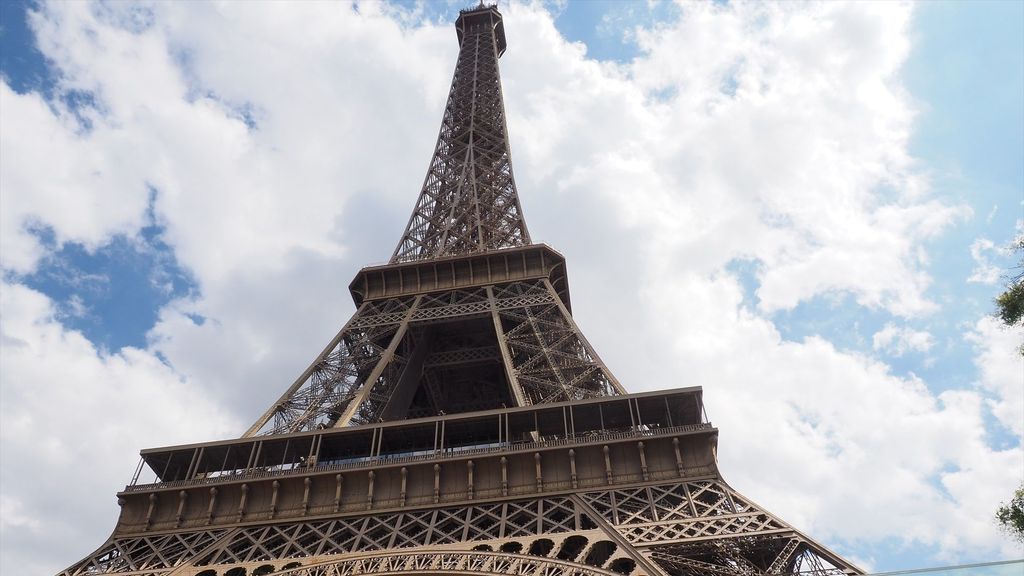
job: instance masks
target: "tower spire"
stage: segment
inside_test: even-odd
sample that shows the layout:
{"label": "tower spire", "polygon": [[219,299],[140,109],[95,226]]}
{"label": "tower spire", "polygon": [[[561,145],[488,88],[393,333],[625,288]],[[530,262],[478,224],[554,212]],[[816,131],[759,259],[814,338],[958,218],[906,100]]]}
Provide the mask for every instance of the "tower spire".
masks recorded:
{"label": "tower spire", "polygon": [[456,24],[460,50],[436,146],[416,205],[402,237],[391,258],[392,263],[475,253],[530,244],[530,238],[514,182],[498,64],[498,60],[507,47],[501,15],[494,6],[485,6],[482,1],[477,8],[461,11]]}

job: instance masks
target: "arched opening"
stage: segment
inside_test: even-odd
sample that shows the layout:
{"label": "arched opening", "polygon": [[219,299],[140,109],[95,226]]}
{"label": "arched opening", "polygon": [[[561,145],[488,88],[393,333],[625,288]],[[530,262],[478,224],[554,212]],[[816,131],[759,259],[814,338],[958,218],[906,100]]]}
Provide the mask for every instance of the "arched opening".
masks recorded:
{"label": "arched opening", "polygon": [[611,562],[609,569],[610,571],[627,576],[635,569],[636,565],[634,560],[627,558],[619,558]]}
{"label": "arched opening", "polygon": [[286,564],[280,569],[283,570],[287,570],[300,567],[302,566],[302,562],[291,562]]}
{"label": "arched opening", "polygon": [[615,551],[617,547],[615,544],[609,541],[600,541],[592,545],[584,561],[587,564],[596,567],[601,567]]}
{"label": "arched opening", "polygon": [[273,565],[266,564],[258,567],[252,572],[252,576],[265,576],[272,573],[276,570]]}
{"label": "arched opening", "polygon": [[517,554],[521,552],[523,548],[522,544],[513,540],[512,542],[508,542],[501,545],[500,551],[506,553]]}
{"label": "arched opening", "polygon": [[567,561],[571,561],[576,559],[588,543],[588,539],[582,536],[574,535],[565,539],[557,555],[558,559]]}
{"label": "arched opening", "polygon": [[198,573],[196,576],[217,576],[217,572],[216,571],[212,569],[208,569]]}
{"label": "arched opening", "polygon": [[236,567],[224,572],[223,576],[246,576],[247,572],[244,567]]}
{"label": "arched opening", "polygon": [[533,541],[529,547],[528,554],[535,556],[547,556],[555,546],[552,540],[544,538]]}
{"label": "arched opening", "polygon": [[473,551],[484,551],[489,552],[493,551],[493,549],[490,545],[486,544],[480,544],[472,548]]}

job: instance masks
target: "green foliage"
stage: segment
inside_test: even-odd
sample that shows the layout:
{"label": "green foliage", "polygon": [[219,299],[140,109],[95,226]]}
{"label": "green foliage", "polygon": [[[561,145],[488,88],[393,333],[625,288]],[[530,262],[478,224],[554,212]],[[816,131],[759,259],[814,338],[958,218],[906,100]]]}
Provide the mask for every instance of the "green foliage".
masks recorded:
{"label": "green foliage", "polygon": [[1013,326],[1019,323],[1024,317],[1024,237],[1016,239],[1012,247],[1014,251],[1021,254],[1021,259],[1016,268],[1019,271],[1008,279],[1006,290],[995,299],[997,310],[995,314],[1006,326]]}
{"label": "green foliage", "polygon": [[1024,544],[1024,482],[1022,482],[1020,487],[1016,490],[1013,497],[1009,503],[1004,503],[997,509],[995,517],[1001,529],[1013,538]]}
{"label": "green foliage", "polygon": [[[1012,250],[1021,255],[1021,259],[1015,268],[1017,272],[1013,275],[1007,277],[1006,290],[995,298],[996,310],[993,315],[1009,327],[1019,326],[1024,318],[1024,236],[1019,236],[1012,245]],[[1024,342],[1018,348],[1019,353],[1024,357]]]}
{"label": "green foliage", "polygon": [[[1006,290],[995,299],[997,307],[996,315],[1006,326],[1014,326],[1020,323],[1024,315],[1024,237],[1020,237],[1014,242],[1013,249],[1021,255],[1021,259],[1016,268],[1018,272],[1009,279]],[[995,517],[1001,529],[1019,542],[1024,543],[1024,483],[1023,481],[1008,504],[1004,503],[997,509]],[[1024,356],[1024,344],[1019,349],[1020,353]]]}
{"label": "green foliage", "polygon": [[1015,326],[1024,316],[1024,281],[1018,280],[1009,284],[1005,292],[999,295],[995,300],[997,307],[997,315],[1007,326]]}

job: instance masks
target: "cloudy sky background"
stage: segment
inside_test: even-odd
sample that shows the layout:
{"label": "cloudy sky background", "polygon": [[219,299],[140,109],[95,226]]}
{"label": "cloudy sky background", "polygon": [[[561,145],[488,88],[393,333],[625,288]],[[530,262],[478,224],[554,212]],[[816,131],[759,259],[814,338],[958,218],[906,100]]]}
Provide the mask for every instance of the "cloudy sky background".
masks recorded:
{"label": "cloudy sky background", "polygon": [[[729,483],[785,519],[868,569],[884,570],[1023,557],[1024,551],[997,531],[992,514],[1024,477],[1024,368],[1015,350],[1023,336],[989,318],[1002,275],[1014,260],[1004,249],[1021,232],[1024,164],[1024,3],[717,4],[516,2],[502,5],[510,47],[501,64],[517,182],[532,236],[567,255],[577,322],[629,391],[702,385],[710,418],[720,429],[720,464]],[[129,480],[141,448],[238,436],[279,394],[353,312],[345,287],[359,266],[388,259],[411,210],[434,143],[458,48],[452,24],[460,4],[108,3],[3,3],[0,103],[0,232],[2,339],[0,350],[0,573],[50,575],[89,553],[108,535],[117,515],[114,493]]]}

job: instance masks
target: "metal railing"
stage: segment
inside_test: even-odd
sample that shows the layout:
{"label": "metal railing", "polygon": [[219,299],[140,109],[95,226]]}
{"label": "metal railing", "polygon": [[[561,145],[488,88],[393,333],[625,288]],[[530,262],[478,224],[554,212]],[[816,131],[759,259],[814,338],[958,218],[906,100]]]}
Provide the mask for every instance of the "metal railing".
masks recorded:
{"label": "metal railing", "polygon": [[669,427],[649,427],[645,426],[627,429],[594,431],[568,436],[543,437],[539,440],[532,440],[493,444],[480,447],[458,447],[407,455],[395,454],[361,457],[340,462],[322,462],[312,466],[303,467],[290,464],[262,469],[255,469],[208,477],[142,484],[133,484],[126,486],[124,492],[134,492],[224,483],[242,480],[273,478],[302,474],[314,474],[366,468],[387,467],[419,462],[434,461],[459,460],[474,456],[501,453],[513,453],[544,450],[561,447],[611,442],[648,437],[660,437],[704,431],[713,428],[710,422]]}

